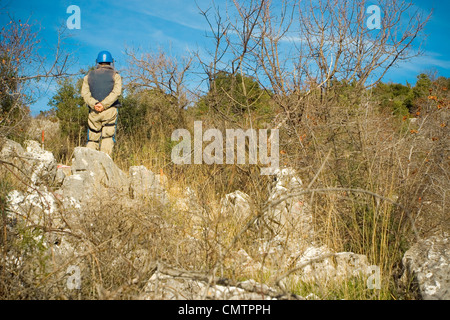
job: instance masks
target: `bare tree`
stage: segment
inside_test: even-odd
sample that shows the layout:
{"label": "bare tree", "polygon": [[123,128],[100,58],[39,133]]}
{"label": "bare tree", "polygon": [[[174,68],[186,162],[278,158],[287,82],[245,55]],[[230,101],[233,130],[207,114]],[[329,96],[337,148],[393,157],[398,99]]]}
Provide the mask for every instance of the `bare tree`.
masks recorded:
{"label": "bare tree", "polygon": [[162,50],[156,53],[143,53],[139,54],[138,50],[134,49],[127,49],[126,52],[129,58],[128,82],[127,86],[130,90],[149,89],[155,89],[176,99],[179,109],[186,107],[188,102],[187,97],[187,89],[185,84],[187,73],[191,67],[193,59],[192,57],[183,58],[179,63],[176,58],[167,56]]}
{"label": "bare tree", "polygon": [[70,54],[63,50],[63,44],[65,37],[65,29],[61,28],[58,32],[58,37],[53,59],[49,61],[46,54],[39,50],[42,40],[39,36],[40,29],[39,26],[31,22],[31,17],[26,21],[16,20],[9,14],[3,8],[0,14],[10,21],[0,31],[0,136],[6,136],[18,128],[23,121],[29,114],[29,110],[27,106],[35,102],[38,97],[40,92],[39,88],[43,83],[37,83],[41,80],[51,81],[53,79],[70,75],[67,71],[69,63]]}
{"label": "bare tree", "polygon": [[[210,28],[207,36],[212,38],[214,42],[214,50],[206,52],[210,55],[206,57],[196,54],[199,62],[208,78],[208,107],[213,110],[226,122],[241,126],[233,115],[236,108],[224,107],[232,105],[236,106],[241,110],[247,110],[247,116],[252,126],[252,110],[259,99],[255,94],[253,80],[259,81],[255,70],[256,62],[253,52],[260,46],[261,39],[255,36],[258,32],[259,22],[263,14],[264,7],[259,0],[250,0],[248,1],[232,1],[229,7],[226,3],[224,10],[213,2],[212,7],[205,10],[199,8],[200,12],[204,17]],[[234,95],[239,92],[239,99]],[[225,88],[223,81],[226,77]],[[260,95],[266,94],[261,91]],[[250,88],[248,82],[252,83]],[[219,81],[223,85],[218,85]]]}
{"label": "bare tree", "polygon": [[281,1],[259,0],[237,1],[232,0],[224,13],[214,6],[216,26],[208,16],[208,10],[201,11],[210,25],[215,43],[215,52],[211,55],[212,61],[208,63],[202,61],[204,66],[209,66],[208,75],[215,74],[219,64],[232,73],[243,72],[253,75],[274,97],[275,102],[282,108],[285,117],[276,122],[282,124],[294,114],[301,117],[305,104],[305,98],[314,92],[318,92],[322,98],[330,87],[333,80],[353,82],[362,87],[369,87],[379,82],[390,69],[397,64],[421,54],[420,46],[415,47],[415,41],[423,38],[423,30],[431,15],[427,15],[415,8],[411,2],[403,0],[384,1],[378,2],[382,12],[380,29],[369,29],[366,22],[371,15],[366,12],[368,5],[367,1],[345,0],[333,0]]}
{"label": "bare tree", "polygon": [[299,40],[306,49],[306,55],[314,62],[307,71],[310,75],[314,74],[320,82],[328,82],[332,79],[355,81],[361,85],[370,86],[380,81],[390,68],[401,61],[407,60],[421,54],[420,47],[414,50],[413,43],[421,35],[424,28],[431,15],[426,16],[421,12],[413,7],[413,3],[401,0],[388,1],[384,0],[378,3],[382,13],[380,29],[369,29],[366,22],[369,17],[366,13],[368,1],[309,0],[311,1],[298,1],[298,26]]}

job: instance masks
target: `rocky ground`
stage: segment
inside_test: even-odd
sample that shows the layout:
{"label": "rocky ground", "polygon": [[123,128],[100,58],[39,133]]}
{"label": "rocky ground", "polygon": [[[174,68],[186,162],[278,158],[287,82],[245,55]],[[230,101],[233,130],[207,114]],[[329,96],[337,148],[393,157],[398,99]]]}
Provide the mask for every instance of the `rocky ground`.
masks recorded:
{"label": "rocky ground", "polygon": [[[308,282],[324,282],[358,276],[373,282],[373,269],[366,256],[349,252],[335,252],[322,243],[317,242],[311,213],[307,202],[302,195],[292,196],[302,190],[303,184],[293,169],[286,168],[278,171],[263,212],[255,216],[252,209],[252,199],[246,194],[238,190],[225,196],[220,203],[220,215],[236,222],[242,231],[264,219],[274,236],[262,238],[258,246],[258,252],[252,256],[242,248],[234,248],[232,243],[225,251],[233,252],[223,261],[227,266],[239,270],[249,277],[259,274],[273,274],[280,270],[277,275],[272,288],[253,279],[239,281],[219,276],[220,265],[213,273],[205,273],[173,267],[168,261],[147,261],[146,267],[152,270],[151,278],[145,280],[145,290],[138,299],[315,299],[315,295],[300,296],[289,293],[290,283],[301,281]],[[108,194],[108,202],[131,207],[140,202],[148,200],[156,201],[161,207],[170,206],[173,210],[202,211],[194,192],[188,188],[175,198],[168,191],[169,182],[164,174],[156,174],[143,166],[132,166],[127,173],[117,167],[111,158],[103,153],[81,147],[75,148],[71,167],[58,165],[51,152],[42,149],[37,141],[27,141],[25,147],[7,139],[0,151],[0,159],[29,178],[25,183],[28,188],[24,191],[13,190],[8,195],[10,229],[20,220],[27,225],[34,225],[60,231],[57,236],[46,239],[51,245],[54,262],[62,266],[87,249],[74,244],[69,233],[74,231],[67,226],[77,224],[85,209],[98,205],[98,195]],[[404,273],[401,281],[417,282],[422,299],[450,299],[450,272],[449,268],[450,252],[447,234],[419,240],[406,253],[403,259]],[[129,255],[142,262],[148,253],[140,247]],[[270,263],[261,264],[262,258]],[[7,257],[9,261],[18,257]],[[192,221],[195,229],[195,216]]]}

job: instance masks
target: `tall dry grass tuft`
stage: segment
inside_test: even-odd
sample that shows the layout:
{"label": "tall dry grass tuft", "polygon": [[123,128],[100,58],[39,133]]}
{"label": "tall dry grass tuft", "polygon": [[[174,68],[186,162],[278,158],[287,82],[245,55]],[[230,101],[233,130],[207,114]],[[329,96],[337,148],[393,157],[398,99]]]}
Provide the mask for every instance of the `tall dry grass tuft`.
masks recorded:
{"label": "tall dry grass tuft", "polygon": [[449,186],[448,171],[449,167],[448,156],[448,109],[428,104],[413,118],[401,118],[378,108],[376,100],[369,92],[359,92],[355,90],[350,96],[341,95],[324,102],[308,100],[302,118],[295,123],[289,123],[283,131],[284,155],[281,162],[298,170],[309,186],[315,189],[324,189],[320,194],[311,192],[310,199],[321,240],[335,250],[350,251],[367,255],[370,263],[381,267],[383,287],[388,289],[388,297],[401,297],[403,293],[394,280],[402,273],[401,258],[411,243],[421,237],[437,232],[449,232],[448,215],[445,211]]}
{"label": "tall dry grass tuft", "polygon": [[[126,172],[131,165],[144,165],[156,173],[163,172],[169,179],[168,192],[172,201],[167,207],[155,202],[105,199],[79,211],[61,210],[66,225],[60,231],[43,226],[18,225],[13,231],[9,229],[2,241],[3,254],[22,258],[2,263],[1,297],[14,299],[43,298],[97,299],[102,298],[135,299],[144,296],[147,282],[161,263],[180,269],[238,281],[251,278],[276,287],[276,279],[290,270],[289,260],[295,244],[300,243],[299,224],[285,226],[281,239],[269,217],[263,215],[272,179],[261,175],[257,165],[174,165],[169,158],[173,144],[166,132],[178,126],[189,129],[196,115],[187,113],[185,122],[173,122],[169,128],[160,127],[148,134],[146,125],[138,132],[128,132],[119,126],[118,140],[113,159]],[[312,293],[323,299],[417,299],[415,287],[401,287],[397,281],[402,272],[401,258],[412,242],[434,232],[448,232],[448,192],[449,188],[448,135],[449,109],[439,100],[449,99],[443,91],[437,92],[438,98],[419,100],[421,108],[414,116],[401,118],[378,106],[376,99],[367,91],[354,89],[340,93],[331,93],[325,98],[318,92],[300,100],[302,113],[290,116],[280,127],[280,166],[295,168],[303,182],[304,198],[313,215],[316,241],[336,251],[349,251],[367,256],[370,264],[381,267],[381,290],[368,290],[364,279],[354,278],[339,282],[309,283],[288,279],[289,292],[305,295]],[[249,215],[242,217],[225,214],[221,209],[221,201],[225,195],[238,189],[250,197]],[[67,290],[68,265],[77,265],[81,267],[82,285],[81,290]],[[212,113],[204,125],[222,129],[237,126]],[[9,176],[1,195],[2,211],[6,213],[5,196],[11,188],[20,189],[21,183]],[[58,251],[65,247],[73,255],[65,262],[58,261]],[[260,252],[263,245],[279,250],[275,255]],[[47,145],[56,146],[64,143],[56,138]],[[246,268],[251,259],[252,268]],[[3,227],[11,223],[3,221]]]}

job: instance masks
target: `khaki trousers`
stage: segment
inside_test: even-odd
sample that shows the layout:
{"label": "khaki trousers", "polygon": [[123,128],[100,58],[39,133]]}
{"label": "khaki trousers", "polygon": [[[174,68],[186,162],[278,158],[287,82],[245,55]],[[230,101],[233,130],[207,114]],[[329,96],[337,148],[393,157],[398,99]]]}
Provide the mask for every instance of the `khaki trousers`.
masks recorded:
{"label": "khaki trousers", "polygon": [[94,110],[91,110],[88,117],[88,141],[86,147],[97,150],[99,150],[111,156],[115,140],[116,128],[118,116],[118,111],[116,107],[111,107],[99,113]]}

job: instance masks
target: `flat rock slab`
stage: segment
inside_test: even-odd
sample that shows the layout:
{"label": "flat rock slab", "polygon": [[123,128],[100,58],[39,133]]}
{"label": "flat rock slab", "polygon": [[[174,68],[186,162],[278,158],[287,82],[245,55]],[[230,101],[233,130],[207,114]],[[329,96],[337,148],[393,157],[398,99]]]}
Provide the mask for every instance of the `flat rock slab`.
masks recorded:
{"label": "flat rock slab", "polygon": [[421,295],[424,300],[450,300],[450,249],[448,236],[434,236],[427,239],[421,240],[412,246],[405,254],[403,258],[403,264],[407,269],[408,273],[413,276],[418,283]]}

